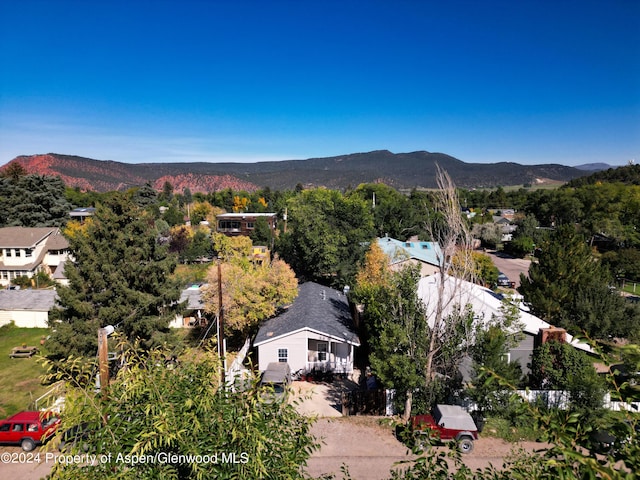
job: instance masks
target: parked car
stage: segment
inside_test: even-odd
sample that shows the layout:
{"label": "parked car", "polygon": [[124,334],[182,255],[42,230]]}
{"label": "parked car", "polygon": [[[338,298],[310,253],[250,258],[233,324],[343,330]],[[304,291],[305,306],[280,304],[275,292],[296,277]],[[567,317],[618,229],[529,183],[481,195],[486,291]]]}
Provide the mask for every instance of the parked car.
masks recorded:
{"label": "parked car", "polygon": [[431,414],[419,415],[411,417],[411,427],[414,433],[414,438],[419,447],[429,443],[433,440],[444,442],[445,441],[456,441],[462,453],[470,453],[474,447],[474,440],[478,440],[478,429],[471,415],[459,406],[438,404],[434,408]]}
{"label": "parked car", "polygon": [[633,442],[637,442],[640,437],[640,421],[633,422],[626,420],[617,424],[611,425],[607,428],[596,429],[590,436],[590,450],[595,453],[606,455],[610,455],[617,460],[625,446]]}
{"label": "parked car", "polygon": [[284,398],[286,390],[291,381],[291,369],[287,362],[273,362],[268,364],[266,370],[263,372],[260,383],[261,387],[266,387],[272,390],[276,397],[281,399]]}
{"label": "parked car", "polygon": [[505,274],[501,272],[499,272],[497,283],[498,286],[503,287],[512,288],[513,284]]}
{"label": "parked car", "polygon": [[47,441],[54,435],[60,422],[59,416],[52,412],[28,411],[23,411],[12,416],[4,420],[0,421],[0,444],[13,445],[20,445],[24,451],[30,452],[38,445],[44,444]]}

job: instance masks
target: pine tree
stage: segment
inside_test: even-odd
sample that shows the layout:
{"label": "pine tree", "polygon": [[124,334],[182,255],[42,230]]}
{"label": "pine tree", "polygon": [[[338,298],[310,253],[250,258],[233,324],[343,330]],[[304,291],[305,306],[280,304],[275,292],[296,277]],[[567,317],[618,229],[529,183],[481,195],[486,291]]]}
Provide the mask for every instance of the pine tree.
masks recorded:
{"label": "pine tree", "polygon": [[630,325],[638,325],[640,321],[637,314],[627,307],[623,298],[609,288],[610,274],[593,255],[590,248],[584,238],[578,234],[573,226],[561,226],[542,247],[538,262],[531,264],[528,277],[521,275],[521,285],[518,290],[523,294],[533,313],[553,325],[568,329],[572,333],[585,333],[598,338],[605,338],[611,334],[624,334],[629,331]]}
{"label": "pine tree", "polygon": [[170,278],[176,267],[176,257],[167,253],[167,247],[159,244],[150,218],[125,195],[116,194],[97,206],[95,214],[83,227],[66,230],[74,261],[67,264],[64,270],[70,285],[58,288],[59,302],[52,315],[53,320],[59,320],[49,346],[52,358],[64,358],[70,355],[95,355],[97,344],[97,328],[112,324],[129,339],[140,339],[143,346],[148,348],[167,339],[169,334],[168,325],[178,307],[177,303],[180,293],[177,283]]}

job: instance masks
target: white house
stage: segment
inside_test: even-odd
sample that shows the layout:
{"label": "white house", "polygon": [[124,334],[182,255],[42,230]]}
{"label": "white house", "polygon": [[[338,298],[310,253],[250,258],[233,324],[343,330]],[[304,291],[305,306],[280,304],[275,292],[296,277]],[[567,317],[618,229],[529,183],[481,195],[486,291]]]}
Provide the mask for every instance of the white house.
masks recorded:
{"label": "white house", "polygon": [[0,229],[0,285],[7,286],[16,278],[22,276],[32,277],[40,271],[44,271],[51,276],[59,276],[63,269],[59,269],[69,257],[69,243],[57,227],[39,227],[35,228],[21,227],[6,227]]}
{"label": "white house", "polygon": [[297,298],[284,312],[266,321],[261,327],[253,342],[258,351],[259,370],[264,371],[270,362],[287,362],[293,372],[307,372],[317,369],[339,373],[349,373],[353,371],[355,347],[360,346],[360,342],[354,327],[348,301],[343,292],[312,282],[307,282],[299,285]]}
{"label": "white house", "polygon": [[[441,278],[444,278],[444,284],[441,307],[444,315],[447,316],[455,312],[462,312],[468,304],[472,307],[476,322],[482,322],[487,324],[495,318],[499,318],[503,315],[501,309],[504,297],[489,289],[455,277],[446,275],[442,276],[438,274],[420,279],[418,286],[418,295],[425,305],[430,327],[433,327],[438,306],[437,300],[440,294]],[[568,343],[581,350],[588,352],[592,352],[591,346],[578,341],[561,329],[556,329],[548,323],[525,310],[520,304],[517,311],[518,315],[517,324],[524,336],[520,343],[509,351],[509,361],[516,361],[521,365],[523,373],[527,373],[532,353],[538,342],[559,335]]]}
{"label": "white house", "polygon": [[185,289],[181,292],[181,296],[178,302],[181,303],[186,302],[186,307],[185,311],[179,314],[170,322],[169,327],[173,328],[192,327],[198,325],[203,325],[206,321],[204,314],[204,303],[201,296],[201,285],[196,284]]}
{"label": "white house", "polygon": [[49,311],[54,307],[56,300],[56,291],[51,289],[43,290],[23,289],[25,290],[0,290],[0,326],[6,325],[13,321],[17,327],[26,328],[48,328]]}

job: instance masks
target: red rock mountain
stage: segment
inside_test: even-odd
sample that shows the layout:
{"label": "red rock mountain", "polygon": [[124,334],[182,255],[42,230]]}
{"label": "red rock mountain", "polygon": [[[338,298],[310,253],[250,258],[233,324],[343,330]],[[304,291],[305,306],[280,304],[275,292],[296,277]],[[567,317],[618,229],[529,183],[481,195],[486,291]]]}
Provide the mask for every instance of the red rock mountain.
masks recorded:
{"label": "red rock mountain", "polygon": [[[175,192],[183,192],[185,188],[189,188],[192,193],[217,191],[229,188],[236,190],[254,191],[259,188],[253,183],[241,180],[231,175],[225,174],[220,175],[200,173],[183,173],[165,172],[161,164],[128,164],[112,161],[103,161],[74,156],[54,154],[43,154],[39,155],[20,156],[12,160],[21,164],[29,174],[60,176],[67,186],[100,192],[123,190],[148,183],[158,191],[162,190],[165,182],[169,182],[174,188]],[[171,164],[173,168],[167,169],[175,171],[180,164]],[[8,164],[0,169],[5,169]]]}

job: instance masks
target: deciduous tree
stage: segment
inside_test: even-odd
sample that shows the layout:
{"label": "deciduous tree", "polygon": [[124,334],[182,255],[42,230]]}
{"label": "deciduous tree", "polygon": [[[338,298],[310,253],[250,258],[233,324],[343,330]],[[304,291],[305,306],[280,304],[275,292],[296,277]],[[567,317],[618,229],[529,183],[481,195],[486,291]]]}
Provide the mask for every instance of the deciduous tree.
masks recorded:
{"label": "deciduous tree", "polygon": [[[260,322],[274,315],[278,308],[290,303],[297,297],[297,280],[294,273],[286,263],[278,258],[274,258],[269,264],[261,265],[256,265],[237,256],[220,265],[222,284],[222,297],[225,331],[231,334],[246,334],[251,332],[258,326]],[[219,316],[218,275],[218,266],[214,265],[209,270],[207,277],[208,285],[202,289],[203,300],[207,311]]]}
{"label": "deciduous tree", "polygon": [[175,362],[168,364],[166,360],[174,351],[155,349],[143,356],[138,347],[124,343],[118,347],[126,354],[128,368],[120,370],[107,389],[97,396],[92,385],[78,384],[77,379],[91,375],[91,370],[82,369],[76,361],[69,362],[52,380],[66,380],[67,386],[64,417],[58,431],[61,438],[67,432],[77,432],[79,437],[75,443],[68,433],[63,454],[87,458],[87,454],[96,455],[99,461],[88,465],[84,461],[55,462],[50,476],[54,479],[185,479],[307,479],[304,468],[311,453],[320,446],[310,433],[311,421],[296,412],[294,406],[285,402],[263,401],[256,379],[247,380],[241,389],[227,389],[221,380],[219,361],[216,354],[210,350],[186,351]]}

